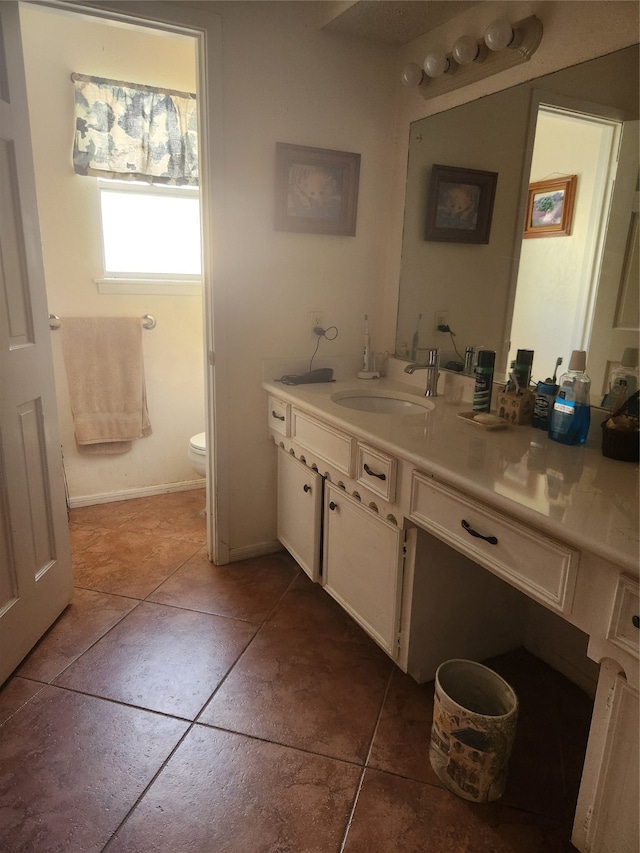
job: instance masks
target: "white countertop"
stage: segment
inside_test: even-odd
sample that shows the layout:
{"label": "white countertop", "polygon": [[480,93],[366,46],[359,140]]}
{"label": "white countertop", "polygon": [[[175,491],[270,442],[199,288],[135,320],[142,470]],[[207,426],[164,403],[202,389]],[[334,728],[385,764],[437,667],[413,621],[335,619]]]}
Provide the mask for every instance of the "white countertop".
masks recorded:
{"label": "white countertop", "polygon": [[528,426],[510,426],[506,429],[490,430],[464,420],[457,415],[471,409],[470,403],[450,404],[441,396],[432,399],[434,409],[423,414],[399,415],[375,414],[353,410],[332,401],[332,395],[349,390],[367,391],[384,390],[408,393],[421,398],[415,387],[387,379],[362,380],[355,378],[331,383],[297,386],[288,386],[278,382],[264,382],[265,390],[292,404],[298,404],[321,419],[377,447],[412,463],[419,469],[551,536],[607,559],[638,576],[638,465],[602,457],[600,447],[600,411],[593,411],[591,437],[584,447],[568,447],[551,441],[544,431]]}

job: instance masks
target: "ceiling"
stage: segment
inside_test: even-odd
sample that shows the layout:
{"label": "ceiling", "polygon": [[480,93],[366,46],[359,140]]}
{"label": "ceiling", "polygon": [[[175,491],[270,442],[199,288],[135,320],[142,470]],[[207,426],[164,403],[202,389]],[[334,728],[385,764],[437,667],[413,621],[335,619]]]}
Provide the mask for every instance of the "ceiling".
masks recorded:
{"label": "ceiling", "polygon": [[481,0],[355,0],[355,2],[343,2],[327,3],[327,10],[334,6],[335,11],[323,28],[385,44],[399,46],[407,43],[465,12],[469,8],[478,4]]}

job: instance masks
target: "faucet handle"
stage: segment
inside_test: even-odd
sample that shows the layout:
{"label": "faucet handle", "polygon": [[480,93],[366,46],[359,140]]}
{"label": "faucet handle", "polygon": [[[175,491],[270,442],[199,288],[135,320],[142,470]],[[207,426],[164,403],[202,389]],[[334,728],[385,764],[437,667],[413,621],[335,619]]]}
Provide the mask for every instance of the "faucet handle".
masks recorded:
{"label": "faucet handle", "polygon": [[427,366],[437,367],[439,363],[439,348],[430,348],[426,350],[426,362]]}

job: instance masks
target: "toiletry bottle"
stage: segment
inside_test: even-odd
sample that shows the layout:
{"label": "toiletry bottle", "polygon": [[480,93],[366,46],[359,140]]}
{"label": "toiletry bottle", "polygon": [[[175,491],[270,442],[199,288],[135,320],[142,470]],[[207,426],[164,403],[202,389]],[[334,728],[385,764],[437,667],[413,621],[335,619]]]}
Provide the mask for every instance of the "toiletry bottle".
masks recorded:
{"label": "toiletry bottle", "polygon": [[569,445],[581,445],[585,443],[588,434],[590,421],[590,380],[585,372],[586,358],[586,351],[573,350],[568,371],[560,377],[558,391],[551,414],[549,429],[549,435],[552,440]]}
{"label": "toiletry bottle", "polygon": [[364,318],[365,322],[363,356],[362,371],[367,372],[370,370],[370,338],[368,326],[368,315],[365,314]]}
{"label": "toiletry bottle", "polygon": [[[613,370],[611,374],[609,395],[604,405],[613,414],[627,400],[633,397],[639,386],[638,359],[638,348],[626,348],[623,354],[621,365]],[[635,415],[637,413],[637,404]]]}
{"label": "toiletry bottle", "polygon": [[475,373],[475,384],[473,400],[473,412],[490,412],[491,397],[495,359],[495,351],[487,350],[480,350],[478,353],[478,360]]}
{"label": "toiletry bottle", "polygon": [[550,417],[558,390],[558,386],[548,378],[545,382],[539,381],[536,387],[536,394],[532,419],[532,427],[547,430],[549,429]]}
{"label": "toiletry bottle", "polygon": [[475,347],[471,346],[467,346],[465,350],[465,354],[463,370],[464,374],[473,374],[473,369],[475,354]]}
{"label": "toiletry bottle", "polygon": [[523,391],[529,388],[531,376],[534,351],[530,350],[518,349],[515,362],[515,374],[519,388]]}

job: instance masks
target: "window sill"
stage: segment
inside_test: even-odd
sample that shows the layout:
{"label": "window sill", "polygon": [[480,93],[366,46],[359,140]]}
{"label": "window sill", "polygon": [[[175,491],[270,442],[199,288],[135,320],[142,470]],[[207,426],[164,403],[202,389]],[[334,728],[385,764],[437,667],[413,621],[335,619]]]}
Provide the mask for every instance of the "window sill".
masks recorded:
{"label": "window sill", "polygon": [[177,295],[200,295],[202,291],[202,282],[198,281],[177,279],[169,280],[133,279],[101,279],[95,281],[99,294]]}

